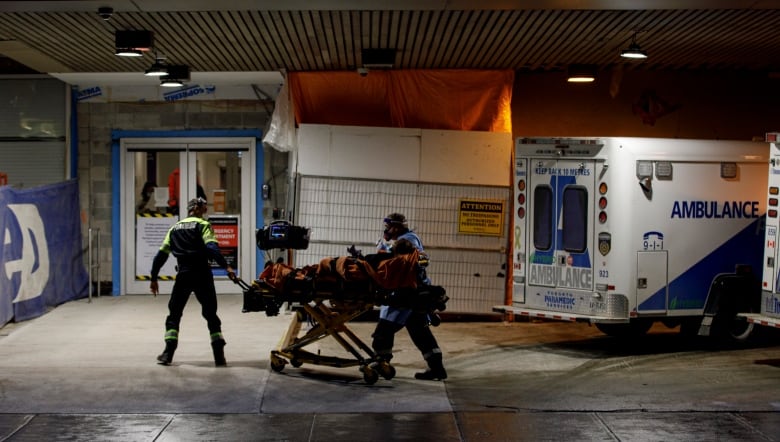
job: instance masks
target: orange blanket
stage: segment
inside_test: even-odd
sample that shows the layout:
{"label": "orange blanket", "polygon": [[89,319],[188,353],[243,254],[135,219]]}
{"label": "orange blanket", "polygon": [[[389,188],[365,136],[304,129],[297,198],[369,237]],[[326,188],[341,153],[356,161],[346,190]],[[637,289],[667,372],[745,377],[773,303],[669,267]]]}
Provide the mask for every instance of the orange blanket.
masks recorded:
{"label": "orange blanket", "polygon": [[267,285],[279,291],[283,291],[287,282],[291,280],[316,282],[322,280],[336,281],[340,280],[349,282],[360,281],[370,281],[380,288],[385,289],[413,288],[417,287],[419,252],[415,250],[408,254],[396,255],[390,258],[379,261],[374,267],[365,260],[346,256],[322,259],[318,265],[306,266],[298,269],[283,263],[273,264],[265,268],[258,278]]}

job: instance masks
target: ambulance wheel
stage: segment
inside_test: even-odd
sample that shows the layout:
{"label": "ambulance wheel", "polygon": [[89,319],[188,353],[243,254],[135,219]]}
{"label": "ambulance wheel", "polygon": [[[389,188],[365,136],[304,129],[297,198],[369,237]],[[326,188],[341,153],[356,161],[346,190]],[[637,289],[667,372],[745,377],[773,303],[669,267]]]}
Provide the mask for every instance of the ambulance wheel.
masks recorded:
{"label": "ambulance wheel", "polygon": [[379,380],[379,376],[378,372],[374,370],[370,367],[366,365],[361,367],[361,371],[363,372],[363,377],[366,384],[371,385],[375,384]]}
{"label": "ambulance wheel", "polygon": [[739,342],[744,342],[749,340],[752,336],[754,332],[755,327],[755,323],[749,322],[743,318],[735,318],[730,329],[729,334],[729,338],[734,341]]}
{"label": "ambulance wheel", "polygon": [[727,342],[738,344],[748,342],[753,336],[755,329],[755,324],[735,315],[737,314],[727,311],[725,312],[719,312],[713,320],[713,331],[710,333],[717,339]]}
{"label": "ambulance wheel", "polygon": [[274,355],[271,355],[271,357],[270,364],[273,371],[278,372],[282,372],[286,364],[285,360]]}

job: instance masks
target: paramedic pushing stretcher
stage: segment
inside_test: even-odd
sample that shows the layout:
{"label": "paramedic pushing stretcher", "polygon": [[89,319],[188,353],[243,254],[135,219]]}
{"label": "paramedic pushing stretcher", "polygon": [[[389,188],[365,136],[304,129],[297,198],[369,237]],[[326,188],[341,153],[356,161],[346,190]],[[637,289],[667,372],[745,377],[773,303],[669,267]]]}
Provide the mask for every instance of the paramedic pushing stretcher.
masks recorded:
{"label": "paramedic pushing stretcher", "polygon": [[[430,319],[427,313],[414,311],[407,308],[391,307],[383,304],[380,309],[380,318],[373,335],[372,347],[378,357],[389,362],[392,358],[392,351],[394,343],[394,334],[402,328],[406,328],[413,343],[419,349],[430,369],[415,374],[415,379],[430,380],[443,380],[448,377],[443,366],[442,352],[430,328]],[[397,213],[393,213],[384,219],[385,227],[383,238],[378,245],[378,252],[392,252],[393,242],[398,245],[406,240],[420,252],[424,252],[422,242],[418,236],[408,228],[407,221],[404,215]],[[425,273],[422,268],[417,283],[430,284],[430,280]]]}
{"label": "paramedic pushing stretcher", "polygon": [[188,217],[179,221],[170,228],[153,262],[151,273],[150,291],[155,295],[159,292],[157,279],[160,271],[171,253],[177,258],[178,269],[168,307],[170,312],[165,321],[165,350],[156,358],[161,365],[170,365],[178,343],[178,334],[183,311],[191,293],[194,292],[202,308],[202,315],[206,320],[210,334],[215,366],[226,366],[224,354],[225,341],[221,332],[221,322],[217,314],[217,300],[213,277],[208,259],[213,259],[220,267],[225,268],[230,279],[235,280],[235,273],[220,252],[215,234],[211,224],[202,218],[207,209],[207,201],[202,198],[194,198],[187,203]]}

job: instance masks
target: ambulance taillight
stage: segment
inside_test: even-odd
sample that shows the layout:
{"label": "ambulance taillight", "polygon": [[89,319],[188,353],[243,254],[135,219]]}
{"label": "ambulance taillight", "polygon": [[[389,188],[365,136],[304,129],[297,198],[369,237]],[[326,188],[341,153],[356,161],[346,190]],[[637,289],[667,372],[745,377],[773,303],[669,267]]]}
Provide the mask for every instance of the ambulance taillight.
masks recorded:
{"label": "ambulance taillight", "polygon": [[518,204],[518,208],[517,212],[518,218],[523,219],[525,215],[525,210],[524,205],[526,201],[526,197],[524,193],[526,186],[525,180],[520,179],[517,184],[519,193],[517,199]]}

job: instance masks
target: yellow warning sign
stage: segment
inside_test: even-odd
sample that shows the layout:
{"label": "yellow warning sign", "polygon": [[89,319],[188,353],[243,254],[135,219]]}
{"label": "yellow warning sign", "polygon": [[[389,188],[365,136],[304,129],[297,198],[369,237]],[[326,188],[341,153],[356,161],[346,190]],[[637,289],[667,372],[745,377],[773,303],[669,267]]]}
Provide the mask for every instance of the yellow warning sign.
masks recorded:
{"label": "yellow warning sign", "polygon": [[459,209],[458,233],[491,236],[501,236],[503,226],[504,202],[496,200],[465,200],[460,200]]}

